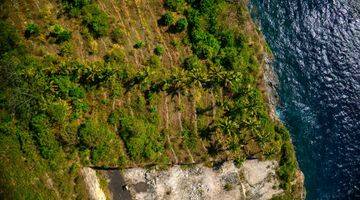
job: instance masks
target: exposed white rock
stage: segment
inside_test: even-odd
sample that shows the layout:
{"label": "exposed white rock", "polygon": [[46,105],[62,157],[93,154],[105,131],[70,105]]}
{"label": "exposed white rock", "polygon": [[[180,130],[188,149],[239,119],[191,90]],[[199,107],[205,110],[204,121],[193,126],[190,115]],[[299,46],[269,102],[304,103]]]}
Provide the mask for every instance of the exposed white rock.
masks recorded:
{"label": "exposed white rock", "polygon": [[283,192],[278,187],[278,182],[275,177],[275,169],[278,163],[271,161],[266,161],[250,160],[244,162],[242,167],[238,168],[231,162],[226,162],[218,169],[213,169],[200,164],[193,167],[184,169],[179,166],[174,166],[165,171],[147,170],[140,168],[134,168],[125,170],[123,174],[126,183],[134,199],[141,200],[166,199],[167,200],[186,200],[190,199],[197,200],[205,200],[219,199],[223,200],[248,199],[264,200],[269,199],[274,195]]}
{"label": "exposed white rock", "polygon": [[87,167],[83,167],[85,168],[82,168],[81,172],[84,178],[89,194],[89,198],[92,200],[106,200],[106,197],[103,191],[100,186],[98,179],[96,175],[96,171],[91,168]]}

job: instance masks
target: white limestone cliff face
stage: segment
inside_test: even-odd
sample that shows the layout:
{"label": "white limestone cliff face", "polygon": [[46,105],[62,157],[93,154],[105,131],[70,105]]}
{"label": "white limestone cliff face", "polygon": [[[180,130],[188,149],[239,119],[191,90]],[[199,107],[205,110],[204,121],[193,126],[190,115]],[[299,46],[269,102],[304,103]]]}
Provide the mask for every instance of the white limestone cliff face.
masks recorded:
{"label": "white limestone cliff face", "polygon": [[133,199],[142,200],[164,199],[165,200],[186,200],[190,199],[199,200],[203,200],[219,199],[223,200],[248,199],[265,200],[270,199],[274,195],[280,194],[282,190],[278,188],[278,182],[275,176],[275,170],[277,163],[273,161],[246,160],[241,168],[237,168],[232,162],[226,162],[217,169],[206,167],[200,164],[189,168],[183,168],[179,166],[174,166],[165,171],[149,170],[141,168],[135,168],[124,170],[123,175],[125,181]]}
{"label": "white limestone cliff face", "polygon": [[85,168],[82,168],[81,172],[84,178],[84,180],[86,184],[88,192],[89,195],[88,195],[91,200],[106,200],[106,198],[105,194],[101,188],[97,177],[96,175],[96,171],[91,168],[87,167],[83,167]]}

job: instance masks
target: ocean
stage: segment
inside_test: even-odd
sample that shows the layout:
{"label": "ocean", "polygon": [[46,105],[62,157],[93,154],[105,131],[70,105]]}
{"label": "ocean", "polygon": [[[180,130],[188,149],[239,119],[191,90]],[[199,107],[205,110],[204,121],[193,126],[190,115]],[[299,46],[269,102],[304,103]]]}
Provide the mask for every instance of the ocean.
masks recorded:
{"label": "ocean", "polygon": [[254,19],[259,25],[274,54],[274,67],[279,79],[278,92],[280,96],[280,101],[277,110],[279,116],[290,130],[300,166],[305,175],[305,184],[307,191],[307,199],[311,200],[324,199],[360,199],[360,0],[251,0],[249,4]]}

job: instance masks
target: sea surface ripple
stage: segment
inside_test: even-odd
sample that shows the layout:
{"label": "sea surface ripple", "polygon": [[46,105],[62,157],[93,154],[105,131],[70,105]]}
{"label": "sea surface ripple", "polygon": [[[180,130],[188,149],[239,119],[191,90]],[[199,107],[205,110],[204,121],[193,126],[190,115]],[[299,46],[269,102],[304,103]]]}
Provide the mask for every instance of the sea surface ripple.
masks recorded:
{"label": "sea surface ripple", "polygon": [[281,100],[278,110],[282,119],[291,131],[301,169],[304,173],[307,191],[307,199],[360,199],[360,0],[251,0],[249,5],[254,18],[259,24],[275,56],[274,68],[279,78],[280,84],[278,90]]}

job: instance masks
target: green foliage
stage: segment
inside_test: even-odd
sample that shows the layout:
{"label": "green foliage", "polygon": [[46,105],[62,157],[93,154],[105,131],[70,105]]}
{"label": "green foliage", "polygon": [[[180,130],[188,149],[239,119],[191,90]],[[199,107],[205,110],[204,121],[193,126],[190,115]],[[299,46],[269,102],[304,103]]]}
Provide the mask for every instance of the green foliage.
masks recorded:
{"label": "green foliage", "polygon": [[34,132],[36,141],[39,147],[40,154],[41,154],[43,158],[52,160],[59,156],[60,151],[60,147],[53,133],[51,133],[48,120],[46,116],[46,115],[41,114],[43,115],[37,115],[32,118],[31,123],[31,130]]}
{"label": "green foliage", "polygon": [[25,31],[25,36],[26,38],[30,38],[32,36],[38,36],[40,32],[40,29],[38,25],[34,23],[31,23],[27,25]]}
{"label": "green foliage", "polygon": [[145,44],[143,41],[137,41],[134,46],[134,48],[138,49],[143,47]]}
{"label": "green foliage", "polygon": [[154,52],[157,56],[161,56],[164,52],[164,50],[163,46],[159,45],[157,45],[154,50]]}
{"label": "green foliage", "polygon": [[57,103],[53,103],[48,106],[47,113],[50,118],[52,121],[57,123],[62,124],[64,123],[70,108],[68,106],[66,102],[55,102]]}
{"label": "green foliage", "polygon": [[185,0],[165,0],[164,2],[164,6],[169,9],[173,11],[182,11],[180,10],[184,9],[185,4]]}
{"label": "green foliage", "polygon": [[123,63],[125,59],[125,55],[124,51],[119,48],[116,47],[112,49],[108,52],[107,53],[104,57],[104,61],[106,62]]}
{"label": "green foliage", "polygon": [[197,137],[194,133],[193,131],[185,130],[182,133],[182,134],[184,141],[185,146],[191,150],[197,149],[196,148],[198,143],[197,142],[196,137]]}
{"label": "green foliage", "polygon": [[50,34],[51,37],[55,38],[55,42],[57,43],[61,43],[67,41],[71,39],[71,32],[60,25],[56,24],[57,25],[54,25],[49,28]]}
{"label": "green foliage", "polygon": [[74,53],[74,49],[72,44],[69,42],[65,42],[62,46],[60,50],[59,55],[64,56],[70,56]]}
{"label": "green foliage", "polygon": [[153,69],[159,69],[157,68],[161,67],[162,63],[159,57],[155,55],[152,55],[147,62],[148,67],[149,66]]}
{"label": "green foliage", "polygon": [[116,166],[120,160],[118,159],[122,159],[121,162],[125,162],[123,161],[121,147],[119,142],[119,138],[117,138],[115,133],[109,129],[107,125],[93,119],[88,119],[79,129],[79,135],[80,143],[91,151],[91,162],[96,165],[101,166]]}
{"label": "green foliage", "polygon": [[109,23],[109,19],[108,15],[104,12],[95,4],[89,4],[91,5],[86,5],[82,10],[83,18],[83,22],[87,27],[93,35],[96,38],[104,36],[108,34],[110,26]]}
{"label": "green foliage", "polygon": [[63,5],[65,10],[69,15],[71,17],[78,17],[81,13],[81,9],[85,6],[90,4],[91,2],[91,0],[62,0]]}
{"label": "green foliage", "polygon": [[286,141],[283,145],[281,151],[281,157],[279,165],[280,165],[278,172],[278,174],[282,182],[280,185],[283,189],[288,190],[290,189],[290,183],[294,180],[297,167],[296,159],[294,150],[292,145],[290,141]]}
{"label": "green foliage", "polygon": [[172,13],[171,12],[167,12],[158,20],[158,24],[164,26],[169,26],[173,24],[175,20],[174,21],[174,17]]}
{"label": "green foliage", "polygon": [[17,48],[19,44],[19,37],[17,33],[17,31],[14,27],[10,25],[6,22],[2,20],[0,20],[0,28],[1,26],[0,33],[0,57],[5,53],[9,51],[13,50]]}
{"label": "green foliage", "polygon": [[113,42],[117,43],[121,43],[122,39],[123,41],[124,36],[124,32],[119,28],[115,28],[111,33],[111,38]]}
{"label": "green foliage", "polygon": [[183,67],[187,70],[195,70],[200,69],[204,66],[203,65],[200,60],[199,60],[197,56],[193,56],[186,58],[183,63]]}
{"label": "green foliage", "polygon": [[100,126],[96,121],[91,120],[87,120],[84,124],[83,123],[79,129],[79,137],[81,144],[90,149],[94,148],[100,145],[101,143],[102,138],[106,135],[108,130],[106,130],[104,126]]}
{"label": "green foliage", "polygon": [[186,19],[187,18],[183,18],[179,19],[171,28],[170,26],[170,31],[174,33],[179,33],[184,31],[188,27],[188,23]]}
{"label": "green foliage", "polygon": [[160,134],[157,129],[157,124],[148,121],[147,119],[140,116],[135,117],[129,116],[125,114],[122,114],[120,121],[121,128],[120,133],[124,141],[129,154],[132,159],[136,161],[142,161],[149,160],[154,161],[161,158],[162,153],[164,150],[164,138]]}

